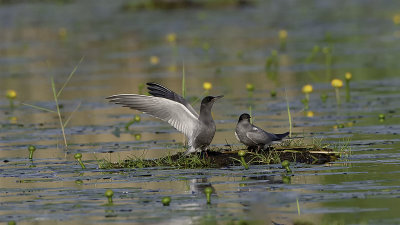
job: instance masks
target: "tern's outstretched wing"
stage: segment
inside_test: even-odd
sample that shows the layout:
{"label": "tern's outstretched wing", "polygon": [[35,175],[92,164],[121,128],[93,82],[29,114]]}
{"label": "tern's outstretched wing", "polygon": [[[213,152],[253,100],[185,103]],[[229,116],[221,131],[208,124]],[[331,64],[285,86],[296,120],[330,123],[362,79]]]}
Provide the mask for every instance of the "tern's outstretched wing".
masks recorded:
{"label": "tern's outstretched wing", "polygon": [[188,110],[184,105],[175,101],[169,99],[158,97],[141,95],[133,94],[120,94],[118,95],[114,95],[107,98],[112,102],[123,105],[125,107],[138,110],[151,115],[160,119],[167,122],[179,131],[185,134],[186,137],[190,140],[192,136],[198,125],[198,120],[195,115]]}
{"label": "tern's outstretched wing", "polygon": [[148,84],[147,82],[149,93],[152,95],[156,97],[160,97],[172,100],[182,104],[197,118],[200,116],[198,114],[194,109],[183,97],[171,90],[159,84],[151,82],[149,82]]}

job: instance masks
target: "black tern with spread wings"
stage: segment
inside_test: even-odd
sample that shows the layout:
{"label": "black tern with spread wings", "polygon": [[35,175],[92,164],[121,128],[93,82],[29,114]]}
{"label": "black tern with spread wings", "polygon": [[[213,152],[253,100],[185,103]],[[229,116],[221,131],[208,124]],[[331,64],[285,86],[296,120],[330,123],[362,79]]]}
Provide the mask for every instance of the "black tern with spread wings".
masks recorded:
{"label": "black tern with spread wings", "polygon": [[210,112],[215,101],[224,96],[208,96],[202,99],[200,110],[200,115],[196,112],[190,104],[181,96],[161,85],[156,83],[147,83],[149,91],[152,96],[133,94],[120,94],[111,96],[107,98],[111,102],[122,105],[129,108],[138,110],[160,119],[168,123],[182,133],[188,138],[188,143],[189,147],[185,154],[189,154],[194,152],[198,152],[206,149],[210,144],[215,134],[216,128],[215,123]]}

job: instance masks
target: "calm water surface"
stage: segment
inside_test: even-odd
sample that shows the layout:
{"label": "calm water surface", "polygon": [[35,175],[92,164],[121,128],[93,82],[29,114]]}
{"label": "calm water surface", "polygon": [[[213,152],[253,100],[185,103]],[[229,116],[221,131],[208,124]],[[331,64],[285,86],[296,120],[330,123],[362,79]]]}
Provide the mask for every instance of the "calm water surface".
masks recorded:
{"label": "calm water surface", "polygon": [[[224,224],[245,221],[251,224],[291,224],[299,220],[322,224],[399,224],[400,186],[400,116],[400,84],[399,49],[400,29],[391,19],[400,9],[399,1],[298,1],[256,2],[252,7],[240,8],[229,7],[198,9],[123,11],[121,6],[128,1],[88,1],[0,4],[0,94],[0,199],[0,222],[15,220],[19,224]],[[285,100],[286,89],[294,124],[294,137],[306,137],[307,141],[323,138],[332,146],[348,145],[351,150],[338,161],[323,165],[293,164],[294,175],[286,177],[280,165],[252,166],[246,172],[240,167],[215,169],[181,170],[162,168],[101,170],[97,160],[106,159],[116,161],[135,156],[150,158],[159,157],[182,150],[183,136],[167,124],[146,115],[141,115],[141,122],[134,124],[126,132],[124,126],[137,112],[108,103],[104,97],[119,93],[139,93],[139,85],[151,81],[159,82],[180,93],[183,62],[185,70],[188,99],[205,95],[202,85],[205,81],[213,83],[212,95],[224,94],[225,98],[215,104],[213,113],[217,123],[217,132],[212,145],[222,146],[228,143],[237,148],[241,147],[233,133],[238,116],[248,110],[249,97],[244,85],[251,82],[255,87],[252,112],[256,124],[273,132],[285,132],[289,128]],[[336,106],[335,93],[326,74],[325,55],[319,52],[311,63],[304,63],[315,45],[332,48],[332,77],[343,79],[346,72],[352,72],[351,102],[345,102],[343,87],[341,108]],[[54,76],[58,90],[83,56],[83,61],[60,96],[64,121],[80,105],[65,130],[70,148],[65,152],[57,115],[20,104],[25,103],[55,109],[49,77]],[[265,74],[265,62],[273,50],[279,50],[279,75],[275,77]],[[315,87],[309,104],[314,116],[308,118],[303,109],[301,87],[309,82]],[[12,111],[4,93],[9,89],[17,91],[16,108]],[[286,51],[279,49],[278,32],[281,28],[288,31]],[[214,191],[211,206],[207,204],[202,190],[211,185]],[[114,190],[114,206],[106,206],[105,189]],[[87,169],[82,171],[72,155],[81,152]],[[27,147],[31,144],[37,147],[33,162],[29,162]],[[161,198],[169,195],[173,200],[168,208],[161,205]],[[165,37],[172,32],[178,36],[175,43],[168,42]],[[321,103],[320,94],[328,94],[327,103]],[[380,113],[387,115],[384,121],[377,119]],[[269,95],[274,90],[278,95],[274,98]],[[344,128],[334,128],[343,123]]]}

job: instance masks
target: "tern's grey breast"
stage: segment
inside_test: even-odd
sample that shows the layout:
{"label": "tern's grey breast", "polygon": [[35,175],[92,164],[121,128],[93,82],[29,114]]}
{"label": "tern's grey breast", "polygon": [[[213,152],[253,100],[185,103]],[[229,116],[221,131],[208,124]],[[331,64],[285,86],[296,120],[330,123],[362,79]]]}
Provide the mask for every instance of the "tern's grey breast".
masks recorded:
{"label": "tern's grey breast", "polygon": [[212,141],[216,131],[216,127],[214,121],[210,121],[212,122],[206,124],[202,122],[199,123],[199,126],[196,132],[195,133],[196,137],[195,135],[194,147],[197,149],[198,148],[204,148],[208,146]]}

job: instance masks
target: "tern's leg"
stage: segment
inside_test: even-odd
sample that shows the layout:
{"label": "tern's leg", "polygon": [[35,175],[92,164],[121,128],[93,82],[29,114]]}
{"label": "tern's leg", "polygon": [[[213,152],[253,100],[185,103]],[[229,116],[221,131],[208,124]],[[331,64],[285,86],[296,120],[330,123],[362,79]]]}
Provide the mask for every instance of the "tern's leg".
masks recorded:
{"label": "tern's leg", "polygon": [[260,152],[263,148],[263,146],[259,145],[258,144],[256,151],[256,153]]}
{"label": "tern's leg", "polygon": [[248,146],[247,150],[248,149],[250,151],[256,150],[256,147],[254,146]]}

